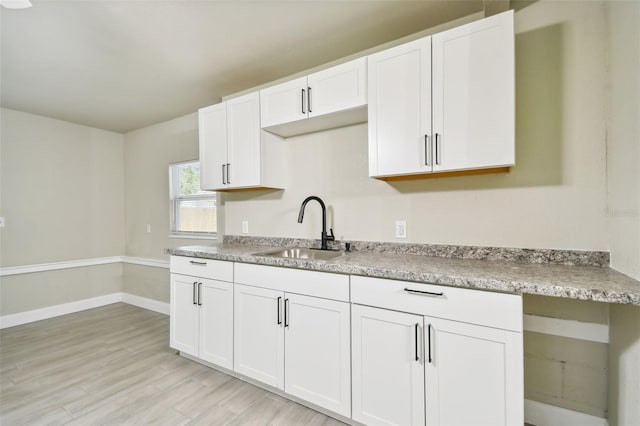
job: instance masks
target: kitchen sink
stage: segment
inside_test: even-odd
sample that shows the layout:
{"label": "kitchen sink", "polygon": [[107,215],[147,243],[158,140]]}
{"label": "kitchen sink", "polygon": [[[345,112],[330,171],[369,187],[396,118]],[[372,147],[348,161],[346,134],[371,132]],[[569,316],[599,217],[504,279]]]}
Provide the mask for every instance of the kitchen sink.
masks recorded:
{"label": "kitchen sink", "polygon": [[280,249],[266,252],[254,253],[255,256],[277,257],[282,258],[301,259],[316,260],[328,260],[343,256],[344,252],[335,250],[325,250],[305,248],[287,248],[285,249]]}

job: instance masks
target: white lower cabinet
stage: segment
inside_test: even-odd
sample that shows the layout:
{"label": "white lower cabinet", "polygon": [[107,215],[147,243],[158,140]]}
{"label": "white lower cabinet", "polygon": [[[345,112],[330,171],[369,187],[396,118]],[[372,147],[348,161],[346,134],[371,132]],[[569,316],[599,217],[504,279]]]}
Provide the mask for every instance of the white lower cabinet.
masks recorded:
{"label": "white lower cabinet", "polygon": [[[364,277],[351,277],[352,328],[353,419],[369,425],[405,425],[424,424],[428,426],[445,425],[523,425],[523,400],[522,300],[520,296]],[[360,306],[359,303],[377,307]]]}
{"label": "white lower cabinet", "polygon": [[233,369],[233,325],[232,321],[233,297],[233,283],[177,274],[171,274],[171,305],[170,328],[170,346],[175,349],[227,369]]}
{"label": "white lower cabinet", "polygon": [[522,364],[522,335],[515,332],[436,318],[425,317],[425,341],[427,345],[427,357],[425,362],[426,398],[426,425],[523,425]]}
{"label": "white lower cabinet", "polygon": [[350,305],[348,301],[349,285],[349,276],[258,265],[236,264],[235,271],[235,372],[282,390],[288,394],[347,417],[351,416]]}
{"label": "white lower cabinet", "polygon": [[422,316],[388,310],[357,305],[352,305],[352,356],[353,420],[369,425],[425,425],[425,412],[424,385],[425,381],[421,342],[423,320]]}

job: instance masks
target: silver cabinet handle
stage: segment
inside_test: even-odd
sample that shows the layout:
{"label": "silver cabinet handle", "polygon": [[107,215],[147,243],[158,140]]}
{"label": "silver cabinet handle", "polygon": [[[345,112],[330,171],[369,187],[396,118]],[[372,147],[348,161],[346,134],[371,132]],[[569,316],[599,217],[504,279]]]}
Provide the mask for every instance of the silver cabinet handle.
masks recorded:
{"label": "silver cabinet handle", "polygon": [[228,184],[232,183],[230,181],[230,163],[227,163],[226,166],[226,183]]}
{"label": "silver cabinet handle", "polygon": [[307,95],[307,107],[308,113],[311,113],[312,111],[311,107],[312,103],[311,98],[311,87],[308,87],[307,90],[308,90]]}
{"label": "silver cabinet handle", "polygon": [[207,264],[207,262],[191,261],[190,260],[190,264],[195,265],[206,266]]}
{"label": "silver cabinet handle", "polygon": [[202,304],[201,295],[201,291],[202,283],[200,283],[202,282],[198,283],[198,287],[197,296],[198,303],[197,303],[200,307]]}
{"label": "silver cabinet handle", "polygon": [[196,292],[197,294],[196,288],[197,282],[193,282],[192,285],[192,297],[193,305],[197,305],[197,299],[196,301],[197,296]]}
{"label": "silver cabinet handle", "polygon": [[225,169],[226,165],[224,163],[222,166],[222,182],[224,186],[226,184],[225,175],[226,177],[225,173]]}
{"label": "silver cabinet handle", "polygon": [[440,166],[441,162],[441,149],[440,145],[441,143],[441,139],[438,133],[436,133],[435,136],[435,164]]}
{"label": "silver cabinet handle", "polygon": [[305,107],[305,89],[301,89],[301,102],[302,114],[306,114]]}
{"label": "silver cabinet handle", "polygon": [[424,140],[425,158],[425,165],[428,166],[430,165],[429,158],[430,151],[429,146],[429,136],[425,134],[424,136]]}
{"label": "silver cabinet handle", "polygon": [[433,292],[417,290],[406,288],[404,288],[404,291],[413,294],[429,296],[441,297],[445,295],[443,292]]}
{"label": "silver cabinet handle", "polygon": [[419,361],[419,342],[418,338],[419,334],[419,323],[416,323],[415,326],[415,361]]}

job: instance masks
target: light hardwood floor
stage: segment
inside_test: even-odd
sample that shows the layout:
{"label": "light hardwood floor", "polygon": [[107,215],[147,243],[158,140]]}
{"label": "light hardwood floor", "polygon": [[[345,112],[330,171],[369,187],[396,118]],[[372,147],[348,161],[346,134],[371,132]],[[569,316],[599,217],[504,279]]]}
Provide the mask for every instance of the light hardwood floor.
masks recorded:
{"label": "light hardwood floor", "polygon": [[96,424],[221,425],[344,425],[338,421],[252,385],[179,356],[169,346],[169,320],[167,316],[121,303],[6,329],[0,331],[0,422],[3,426],[29,424],[47,424],[92,425]]}

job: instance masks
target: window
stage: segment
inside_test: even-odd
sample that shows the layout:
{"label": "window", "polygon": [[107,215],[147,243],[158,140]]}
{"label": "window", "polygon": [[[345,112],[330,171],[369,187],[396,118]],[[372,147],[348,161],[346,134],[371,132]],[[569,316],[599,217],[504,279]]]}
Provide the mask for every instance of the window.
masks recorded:
{"label": "window", "polygon": [[217,221],[216,192],[200,191],[200,166],[199,161],[192,161],[169,165],[171,213],[171,235],[184,236],[213,237],[217,232]]}

